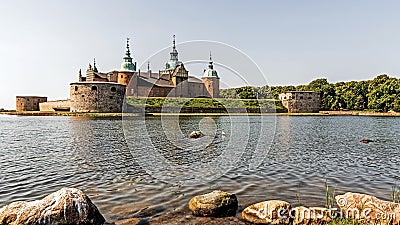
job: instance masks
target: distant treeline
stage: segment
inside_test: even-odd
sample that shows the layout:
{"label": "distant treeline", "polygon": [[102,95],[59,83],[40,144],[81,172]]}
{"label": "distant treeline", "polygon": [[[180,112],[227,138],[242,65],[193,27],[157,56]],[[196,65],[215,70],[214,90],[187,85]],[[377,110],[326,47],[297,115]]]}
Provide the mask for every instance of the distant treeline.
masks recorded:
{"label": "distant treeline", "polygon": [[291,86],[272,86],[254,87],[248,86],[221,90],[220,95],[223,98],[260,99],[278,99],[278,95],[286,91],[313,91],[320,92],[322,101],[321,108],[323,110],[371,110],[381,112],[386,112],[391,110],[399,112],[400,110],[400,79],[394,78],[384,74],[378,76],[372,80],[357,81],[330,83],[324,78],[317,79],[311,82],[307,85]]}

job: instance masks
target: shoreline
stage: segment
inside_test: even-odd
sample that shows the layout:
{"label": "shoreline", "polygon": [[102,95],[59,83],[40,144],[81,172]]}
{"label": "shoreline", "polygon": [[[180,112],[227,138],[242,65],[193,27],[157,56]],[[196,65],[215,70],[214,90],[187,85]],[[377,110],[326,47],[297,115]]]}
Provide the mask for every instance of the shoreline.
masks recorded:
{"label": "shoreline", "polygon": [[317,113],[276,113],[272,112],[262,113],[256,113],[252,112],[248,113],[220,113],[222,112],[210,113],[201,112],[197,113],[171,113],[149,112],[145,114],[137,113],[106,113],[90,112],[86,113],[62,112],[55,112],[33,111],[24,111],[20,112],[12,111],[10,112],[0,112],[0,115],[27,116],[65,116],[88,117],[138,117],[146,115],[149,116],[177,116],[175,115],[184,116],[228,116],[226,115],[235,116],[295,116],[365,116],[388,117],[400,117],[400,112],[385,112],[387,113],[379,112],[355,111],[321,111]]}

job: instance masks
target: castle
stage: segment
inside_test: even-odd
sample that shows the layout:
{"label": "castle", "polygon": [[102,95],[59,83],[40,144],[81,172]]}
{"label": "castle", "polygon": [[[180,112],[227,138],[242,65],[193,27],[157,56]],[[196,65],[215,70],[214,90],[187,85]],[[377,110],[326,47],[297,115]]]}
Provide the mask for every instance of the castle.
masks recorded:
{"label": "castle", "polygon": [[170,53],[170,59],[166,63],[164,68],[156,73],[151,71],[148,64],[147,72],[137,70],[137,63],[132,60],[129,44],[129,39],[127,39],[126,50],[120,70],[116,70],[105,73],[99,72],[94,61],[93,67],[90,63],[86,71],[86,77],[83,76],[80,69],[78,77],[79,82],[111,82],[121,84],[126,86],[126,96],[145,97],[181,97],[185,98],[206,97],[217,98],[219,95],[219,79],[217,71],[213,67],[213,63],[210,52],[210,59],[208,69],[204,70],[203,75],[201,79],[189,75],[189,72],[178,58],[178,52],[176,48],[174,34],[172,50]]}
{"label": "castle", "polygon": [[304,91],[286,91],[286,92],[279,94],[279,99],[282,102],[283,106],[287,109],[289,113],[296,113],[311,112],[318,113],[320,109],[321,103],[321,99],[320,92]]}
{"label": "castle", "polygon": [[83,112],[121,112],[125,96],[142,97],[180,97],[184,98],[207,97],[215,98],[219,97],[219,77],[217,72],[214,68],[211,53],[208,68],[203,71],[203,75],[201,79],[189,75],[189,72],[178,58],[178,53],[175,42],[175,36],[174,34],[172,50],[170,53],[170,58],[164,66],[166,67],[156,73],[152,72],[149,67],[147,72],[137,71],[137,63],[132,60],[129,42],[129,38],[127,39],[125,56],[119,70],[115,70],[108,72],[99,72],[94,61],[93,66],[90,63],[86,71],[86,76],[83,76],[81,70],[79,70],[78,77],[78,82],[70,83],[70,100],[65,100],[39,103],[39,111],[60,111]]}

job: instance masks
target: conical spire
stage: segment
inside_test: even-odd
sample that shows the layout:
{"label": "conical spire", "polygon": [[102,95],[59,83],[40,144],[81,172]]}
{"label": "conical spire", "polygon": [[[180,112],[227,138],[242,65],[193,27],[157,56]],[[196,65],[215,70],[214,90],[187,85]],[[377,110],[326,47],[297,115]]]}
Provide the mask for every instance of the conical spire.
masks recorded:
{"label": "conical spire", "polygon": [[88,71],[92,71],[92,65],[89,63],[87,70]]}
{"label": "conical spire", "polygon": [[218,75],[217,71],[213,69],[213,63],[211,51],[210,50],[209,60],[210,60],[209,62],[208,69],[205,69],[203,74],[203,78],[206,77],[214,77],[219,78]]}
{"label": "conical spire", "polygon": [[211,50],[210,52],[210,56],[209,60],[210,58],[209,65],[208,67],[213,70],[213,64]]}
{"label": "conical spire", "polygon": [[121,66],[121,70],[126,71],[136,71],[136,63],[133,63],[133,60],[131,56],[129,41],[130,41],[130,38],[127,38],[126,47],[125,57],[123,58],[124,60]]}
{"label": "conical spire", "polygon": [[178,53],[176,49],[176,44],[175,35],[173,35],[173,48],[170,54],[171,55],[171,59],[169,60],[177,62],[178,60]]}
{"label": "conical spire", "polygon": [[177,36],[173,35],[173,49],[176,49],[176,45],[175,47],[176,42],[175,37]]}
{"label": "conical spire", "polygon": [[96,59],[94,58],[93,66],[93,70],[94,72],[98,72],[98,70],[96,66]]}
{"label": "conical spire", "polygon": [[130,52],[130,48],[129,43],[130,38],[127,38],[126,51],[126,55],[125,53],[126,57],[124,58],[131,58]]}

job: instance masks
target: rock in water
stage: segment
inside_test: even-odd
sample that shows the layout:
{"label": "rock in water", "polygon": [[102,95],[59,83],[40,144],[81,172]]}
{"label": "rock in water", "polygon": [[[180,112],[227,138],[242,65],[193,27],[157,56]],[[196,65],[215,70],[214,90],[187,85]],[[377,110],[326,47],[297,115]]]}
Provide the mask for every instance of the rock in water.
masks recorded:
{"label": "rock in water", "polygon": [[192,138],[198,138],[202,136],[203,135],[201,131],[194,131],[190,133],[189,137]]}
{"label": "rock in water", "polygon": [[284,201],[276,200],[266,201],[257,203],[249,206],[242,211],[242,218],[250,222],[260,224],[265,224],[278,225],[289,224],[290,220],[289,213],[291,207],[290,203]]}
{"label": "rock in water", "polygon": [[225,192],[217,190],[203,195],[193,197],[189,202],[189,208],[195,216],[215,217],[234,216],[238,207],[238,202],[235,194]]}
{"label": "rock in water", "polygon": [[367,139],[363,139],[361,140],[360,141],[360,142],[365,143],[375,142],[373,140]]}
{"label": "rock in water", "polygon": [[44,199],[30,202],[21,201],[12,203],[0,209],[0,224],[3,225],[32,224],[53,224],[62,225],[66,224],[83,225],[87,225],[91,224],[98,225],[102,224],[106,221],[95,205],[91,201],[88,196],[84,194],[81,190],[73,188],[62,188],[62,189],[45,197]]}
{"label": "rock in water", "polygon": [[362,221],[366,224],[400,224],[400,204],[395,203],[381,200],[375,197],[370,195],[348,192],[343,195],[339,195],[335,197],[337,204],[340,208],[345,218],[353,218],[358,219]]}

